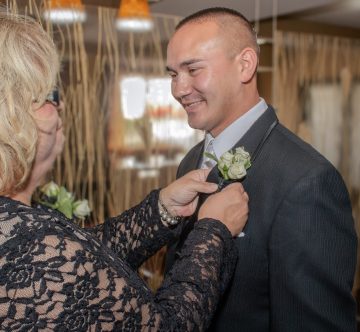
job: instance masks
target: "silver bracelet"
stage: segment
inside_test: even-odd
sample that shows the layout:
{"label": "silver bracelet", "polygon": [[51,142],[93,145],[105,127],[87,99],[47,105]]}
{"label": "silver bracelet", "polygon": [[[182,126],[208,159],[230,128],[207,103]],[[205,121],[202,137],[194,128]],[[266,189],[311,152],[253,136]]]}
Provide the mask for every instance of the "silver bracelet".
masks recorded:
{"label": "silver bracelet", "polygon": [[169,226],[174,226],[178,224],[183,218],[180,216],[173,216],[167,209],[162,201],[161,202],[160,195],[158,199],[158,204],[160,217],[162,222]]}

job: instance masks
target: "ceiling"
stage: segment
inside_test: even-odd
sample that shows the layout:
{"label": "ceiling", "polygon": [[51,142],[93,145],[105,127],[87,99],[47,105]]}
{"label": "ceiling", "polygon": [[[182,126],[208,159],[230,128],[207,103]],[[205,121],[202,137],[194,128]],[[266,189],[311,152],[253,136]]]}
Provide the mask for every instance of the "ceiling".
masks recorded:
{"label": "ceiling", "polygon": [[[305,20],[334,25],[360,29],[360,0],[148,0],[151,6],[151,12],[168,15],[184,17],[198,10],[215,6],[228,7],[239,11],[247,17],[251,21],[255,21],[272,17],[275,12],[277,16],[285,16],[298,19]],[[100,6],[118,8],[121,0],[81,0],[85,6]],[[29,0],[17,0],[18,3],[26,4]],[[0,3],[7,3],[8,0],[0,0]],[[31,0],[37,2],[42,0]]]}
{"label": "ceiling", "polygon": [[[241,12],[251,21],[256,22],[257,20],[268,19],[272,17],[274,12],[279,17],[284,17],[305,20],[357,29],[356,36],[360,30],[360,0],[148,0],[151,6],[150,7],[152,13],[172,16],[183,17],[202,9],[217,6],[232,8]],[[87,10],[87,19],[84,25],[86,27],[84,30],[86,42],[90,45],[96,46],[98,31],[96,6],[109,7],[115,9],[119,7],[120,0],[82,0]],[[16,0],[18,4],[26,5],[29,0]],[[0,4],[6,2],[9,0],[0,0]],[[30,0],[40,3],[42,0]],[[344,32],[348,33],[349,29]]]}
{"label": "ceiling", "polygon": [[219,6],[232,8],[241,12],[251,21],[255,21],[258,19],[264,19],[272,17],[274,9],[278,16],[287,15],[295,15],[297,18],[336,25],[356,28],[360,28],[360,0],[266,0],[174,0],[164,0],[156,1],[150,6],[153,13],[157,13],[180,16],[186,16],[196,11],[209,7]]}

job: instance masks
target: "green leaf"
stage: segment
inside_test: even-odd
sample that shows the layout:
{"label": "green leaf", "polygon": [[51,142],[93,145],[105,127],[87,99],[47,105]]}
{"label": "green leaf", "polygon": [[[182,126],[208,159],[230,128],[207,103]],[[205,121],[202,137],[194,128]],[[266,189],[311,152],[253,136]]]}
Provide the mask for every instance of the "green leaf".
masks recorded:
{"label": "green leaf", "polygon": [[205,156],[217,162],[218,162],[218,160],[216,156],[217,155],[212,154],[208,152],[204,152],[204,156]]}
{"label": "green leaf", "polygon": [[39,200],[39,204],[40,203],[44,205],[53,209],[57,208],[56,207],[56,203],[54,204],[48,202],[43,200]]}
{"label": "green leaf", "polygon": [[73,216],[73,211],[72,204],[74,200],[74,198],[72,194],[67,191],[64,187],[60,187],[58,198],[56,203],[57,207],[58,210],[64,214],[67,218],[71,219]]}
{"label": "green leaf", "polygon": [[246,170],[251,167],[251,161],[249,160],[247,160],[244,165],[244,166]]}
{"label": "green leaf", "polygon": [[72,202],[74,201],[74,198],[72,194],[67,191],[64,187],[60,187],[60,189],[58,197],[58,201],[61,202],[65,200],[68,201],[68,200]]}
{"label": "green leaf", "polygon": [[229,178],[227,172],[228,170],[226,166],[223,167],[225,168],[222,168],[218,167],[219,171],[221,172],[222,176],[225,180],[228,180]]}
{"label": "green leaf", "polygon": [[73,215],[72,202],[69,200],[64,200],[61,202],[59,202],[58,210],[64,214],[67,218],[71,219]]}

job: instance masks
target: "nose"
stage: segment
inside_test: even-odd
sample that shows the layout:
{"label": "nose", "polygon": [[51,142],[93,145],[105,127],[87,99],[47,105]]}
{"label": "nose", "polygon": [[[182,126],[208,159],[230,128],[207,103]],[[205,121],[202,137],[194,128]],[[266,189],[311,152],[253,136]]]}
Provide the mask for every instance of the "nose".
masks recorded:
{"label": "nose", "polygon": [[192,87],[190,79],[183,75],[179,75],[176,80],[172,81],[172,93],[175,99],[179,100],[179,101],[185,97],[191,94],[192,90]]}

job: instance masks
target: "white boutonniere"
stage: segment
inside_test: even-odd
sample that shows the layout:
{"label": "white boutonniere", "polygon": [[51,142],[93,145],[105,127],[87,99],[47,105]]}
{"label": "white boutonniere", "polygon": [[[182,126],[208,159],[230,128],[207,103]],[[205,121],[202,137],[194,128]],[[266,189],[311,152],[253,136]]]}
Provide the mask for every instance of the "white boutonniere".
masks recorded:
{"label": "white boutonniere", "polygon": [[233,151],[228,151],[223,154],[219,159],[214,155],[210,153],[205,152],[204,154],[209,158],[213,159],[217,163],[217,167],[221,174],[224,180],[239,180],[243,178],[247,173],[247,169],[251,167],[250,154],[242,147],[238,147]]}
{"label": "white boutonniere", "polygon": [[62,185],[61,187],[52,181],[45,185],[40,188],[40,196],[38,201],[42,204],[49,207],[57,210],[64,214],[67,218],[71,219],[75,217],[82,220],[86,217],[90,215],[91,210],[88,203],[87,199],[81,200],[76,200],[73,194],[69,192]]}

